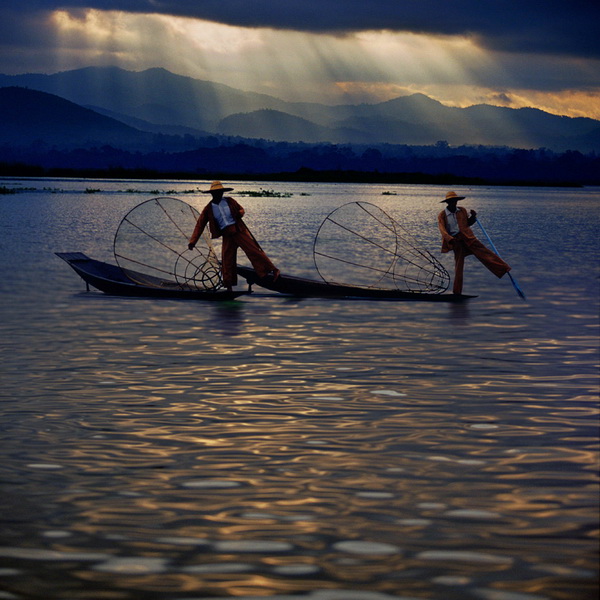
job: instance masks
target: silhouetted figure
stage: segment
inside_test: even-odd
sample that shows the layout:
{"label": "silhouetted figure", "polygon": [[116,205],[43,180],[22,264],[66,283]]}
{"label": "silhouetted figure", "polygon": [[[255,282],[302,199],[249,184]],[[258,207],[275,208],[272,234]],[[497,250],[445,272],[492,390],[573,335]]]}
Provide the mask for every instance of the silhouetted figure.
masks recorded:
{"label": "silhouetted figure", "polygon": [[442,237],[442,253],[448,253],[451,249],[454,253],[455,267],[453,290],[453,294],[461,294],[463,286],[464,261],[466,256],[473,254],[495,275],[500,278],[512,268],[497,255],[481,243],[476,237],[470,228],[477,220],[475,210],[470,210],[470,216],[465,208],[457,206],[457,202],[466,198],[451,191],[446,194],[446,198],[440,202],[448,204],[446,208],[438,214],[438,224]]}
{"label": "silhouetted figure", "polygon": [[225,188],[220,181],[213,181],[209,190],[201,193],[211,193],[213,197],[200,214],[193,233],[189,241],[188,248],[193,249],[208,223],[211,239],[222,237],[222,258],[221,263],[223,284],[229,291],[237,282],[237,248],[240,247],[246,254],[258,276],[262,278],[270,274],[277,280],[280,272],[269,259],[241,218],[246,214],[243,207],[231,197],[224,197],[224,193],[233,190],[233,188]]}

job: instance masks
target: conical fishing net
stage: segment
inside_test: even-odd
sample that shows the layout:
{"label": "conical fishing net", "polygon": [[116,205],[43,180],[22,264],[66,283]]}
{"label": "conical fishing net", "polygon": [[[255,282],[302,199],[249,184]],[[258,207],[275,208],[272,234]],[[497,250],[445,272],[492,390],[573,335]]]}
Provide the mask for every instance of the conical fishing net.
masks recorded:
{"label": "conical fishing net", "polygon": [[190,205],[176,198],[168,197],[160,197],[143,202],[131,210],[122,220],[115,235],[114,244],[114,254],[118,265],[131,280],[139,284],[154,287],[171,287],[186,290],[215,291],[222,285],[220,264],[205,231],[193,250],[188,250],[188,243],[199,215],[198,211]]}
{"label": "conical fishing net", "polygon": [[313,255],[316,268],[323,280],[330,284],[346,285],[367,288],[386,289],[422,293],[442,293],[449,287],[450,277],[443,265],[417,242],[403,227],[380,208],[368,202],[352,202],[339,207],[328,215],[320,226],[314,242]]}

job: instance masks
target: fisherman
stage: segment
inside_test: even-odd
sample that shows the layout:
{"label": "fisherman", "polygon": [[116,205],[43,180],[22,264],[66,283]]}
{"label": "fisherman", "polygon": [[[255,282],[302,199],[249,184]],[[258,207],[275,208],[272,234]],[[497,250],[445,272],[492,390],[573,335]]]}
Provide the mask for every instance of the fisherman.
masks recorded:
{"label": "fisherman", "polygon": [[221,262],[223,285],[229,292],[237,283],[237,248],[240,247],[246,254],[259,277],[273,276],[274,281],[279,277],[280,271],[276,268],[262,249],[243,221],[244,209],[237,201],[230,197],[224,197],[224,193],[234,190],[231,188],[225,188],[220,181],[213,181],[209,190],[201,193],[210,193],[212,197],[211,201],[205,206],[198,219],[192,235],[189,241],[188,248],[192,251],[208,223],[211,239],[222,237],[222,258]]}
{"label": "fisherman", "polygon": [[446,253],[453,249],[455,262],[455,268],[453,288],[453,294],[462,294],[464,263],[465,257],[472,254],[481,262],[495,275],[500,278],[512,268],[496,254],[483,245],[476,237],[470,228],[477,220],[477,211],[471,210],[469,216],[465,208],[457,206],[457,202],[464,199],[464,196],[459,196],[453,191],[449,191],[442,203],[446,203],[447,207],[438,214],[438,224],[442,237],[442,253]]}

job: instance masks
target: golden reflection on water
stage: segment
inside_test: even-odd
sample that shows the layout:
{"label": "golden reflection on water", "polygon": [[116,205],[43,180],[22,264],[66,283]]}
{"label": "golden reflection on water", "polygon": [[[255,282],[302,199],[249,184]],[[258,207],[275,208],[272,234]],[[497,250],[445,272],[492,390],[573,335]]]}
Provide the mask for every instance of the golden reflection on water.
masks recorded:
{"label": "golden reflection on water", "polygon": [[[537,255],[526,280],[531,300],[527,305],[470,265],[469,282],[481,297],[462,306],[276,299],[259,295],[220,305],[123,299],[81,292],[63,265],[47,266],[54,297],[42,286],[13,292],[3,309],[2,447],[0,508],[6,516],[2,527],[0,583],[9,594],[44,598],[85,597],[91,589],[100,597],[123,599],[274,595],[291,598],[329,590],[380,593],[378,600],[417,597],[445,600],[521,599],[518,594],[534,594],[546,600],[595,599],[597,588],[597,471],[598,375],[597,312],[584,282],[566,287],[548,279],[547,261],[559,261],[574,279],[569,258],[548,250]],[[18,240],[7,239],[26,265]],[[103,197],[93,210],[102,211],[111,198]],[[517,264],[529,255],[514,248]],[[579,221],[574,228],[581,236],[588,230]],[[521,218],[539,218],[525,207]],[[571,211],[559,215],[568,228]],[[42,281],[39,273],[32,271],[28,280]],[[85,231],[70,241],[75,249]]]}

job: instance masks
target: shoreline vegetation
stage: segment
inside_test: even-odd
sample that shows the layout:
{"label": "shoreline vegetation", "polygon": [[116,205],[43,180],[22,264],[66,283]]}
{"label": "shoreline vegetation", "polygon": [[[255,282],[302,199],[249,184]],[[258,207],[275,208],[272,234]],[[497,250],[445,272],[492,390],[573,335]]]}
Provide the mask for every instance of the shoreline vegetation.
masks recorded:
{"label": "shoreline vegetation", "polygon": [[[156,195],[178,195],[197,194],[202,192],[200,188],[190,189],[147,189],[127,188],[122,190],[115,190],[111,193]],[[290,192],[278,192],[272,189],[268,189],[260,188],[258,191],[254,190],[244,190],[236,191],[236,196],[262,198],[289,198],[295,195]],[[30,187],[8,187],[0,184],[0,195],[11,195],[28,192],[67,193],[66,191],[60,188],[51,188],[46,186],[42,188]],[[86,194],[93,194],[106,192],[100,188],[88,188],[82,191]],[[382,192],[382,195],[396,195],[396,192]],[[300,193],[299,196],[309,196],[312,194],[306,193]]]}
{"label": "shoreline vegetation", "polygon": [[[577,181],[548,181],[542,180],[500,179],[460,176],[449,173],[437,174],[399,172],[394,173],[371,171],[343,170],[319,170],[308,168],[301,168],[294,172],[267,173],[195,172],[178,171],[166,172],[152,169],[112,167],[108,168],[48,168],[35,165],[0,163],[0,177],[97,179],[126,180],[170,180],[199,181],[214,180],[271,182],[346,183],[385,184],[391,185],[412,184],[439,185],[516,186],[525,187],[586,187]],[[11,189],[0,185],[0,195],[32,190],[27,188],[19,188]],[[269,189],[251,193],[268,196]],[[94,193],[94,189],[86,189],[86,193]],[[587,185],[600,185],[600,181]],[[195,193],[194,189],[187,193]],[[133,193],[138,190],[128,190]]]}

